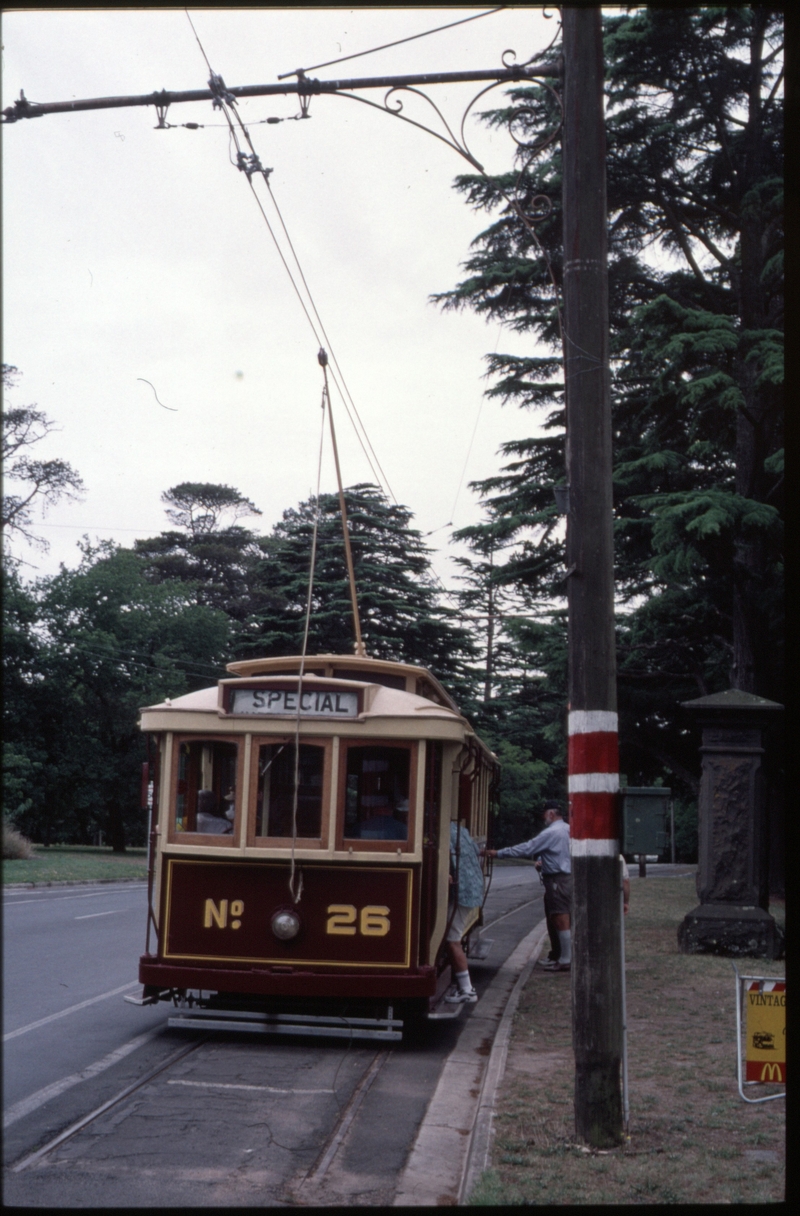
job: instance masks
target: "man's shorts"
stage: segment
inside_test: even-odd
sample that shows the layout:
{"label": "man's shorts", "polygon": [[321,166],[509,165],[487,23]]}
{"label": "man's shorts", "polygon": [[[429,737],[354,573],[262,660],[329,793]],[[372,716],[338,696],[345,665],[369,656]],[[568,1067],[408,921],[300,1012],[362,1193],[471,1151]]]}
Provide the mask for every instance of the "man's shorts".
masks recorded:
{"label": "man's shorts", "polygon": [[460,942],[477,920],[480,909],[458,905],[453,916],[452,922],[448,930],[446,940],[452,942]]}
{"label": "man's shorts", "polygon": [[543,875],[545,889],[544,900],[545,916],[552,916],[571,913],[572,893],[572,874],[556,873]]}

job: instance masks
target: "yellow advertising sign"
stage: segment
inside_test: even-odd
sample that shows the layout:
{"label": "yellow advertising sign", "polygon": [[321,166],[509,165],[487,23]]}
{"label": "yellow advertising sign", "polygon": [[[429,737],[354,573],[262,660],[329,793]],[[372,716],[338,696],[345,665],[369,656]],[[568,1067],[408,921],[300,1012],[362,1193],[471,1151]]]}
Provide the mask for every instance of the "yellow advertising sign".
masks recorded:
{"label": "yellow advertising sign", "polygon": [[746,1067],[745,1080],[749,1082],[763,1082],[786,1083],[786,985],[784,981],[757,980],[748,984],[745,990],[746,1028],[746,1040],[745,1053]]}

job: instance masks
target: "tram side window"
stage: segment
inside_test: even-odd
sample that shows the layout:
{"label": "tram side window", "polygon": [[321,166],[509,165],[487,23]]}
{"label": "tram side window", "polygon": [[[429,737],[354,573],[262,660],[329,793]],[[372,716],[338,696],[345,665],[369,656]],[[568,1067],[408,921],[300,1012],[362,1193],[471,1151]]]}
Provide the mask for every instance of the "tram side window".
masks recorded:
{"label": "tram side window", "polygon": [[[293,837],[292,823],[295,774],[295,743],[261,745],[259,749],[256,836],[273,837]],[[321,838],[321,829],[324,761],[325,748],[302,743],[299,750],[296,836],[304,838]]]}
{"label": "tram side window", "polygon": [[344,835],[345,839],[408,840],[410,748],[368,746],[348,748],[347,767]]}
{"label": "tram side window", "polygon": [[177,791],[175,814],[175,828],[177,832],[232,836],[236,801],[236,782],[238,751],[238,744],[212,740],[183,741],[179,746]]}

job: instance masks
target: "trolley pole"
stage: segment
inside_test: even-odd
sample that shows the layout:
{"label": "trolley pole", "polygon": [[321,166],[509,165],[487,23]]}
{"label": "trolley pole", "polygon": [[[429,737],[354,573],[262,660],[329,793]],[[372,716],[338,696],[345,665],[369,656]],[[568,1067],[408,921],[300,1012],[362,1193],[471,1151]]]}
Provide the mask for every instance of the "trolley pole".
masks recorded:
{"label": "trolley pole", "polygon": [[569,679],[568,690],[568,774],[573,882],[573,1043],[575,1059],[575,1123],[577,1139],[596,1147],[610,1147],[623,1139],[621,1094],[622,994],[617,806],[619,779],[615,656],[611,428],[608,358],[608,301],[602,33],[600,7],[563,8],[564,93],[563,166],[564,278],[564,346],[568,483],[567,556]]}

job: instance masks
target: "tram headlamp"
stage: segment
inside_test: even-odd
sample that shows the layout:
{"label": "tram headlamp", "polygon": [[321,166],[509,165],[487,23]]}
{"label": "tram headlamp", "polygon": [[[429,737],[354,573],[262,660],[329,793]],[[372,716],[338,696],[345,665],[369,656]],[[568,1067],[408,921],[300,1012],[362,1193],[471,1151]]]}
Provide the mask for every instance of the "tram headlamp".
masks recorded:
{"label": "tram headlamp", "polygon": [[287,941],[296,937],[300,929],[300,918],[295,912],[288,910],[281,910],[274,914],[271,921],[271,926],[273,934],[280,940]]}

